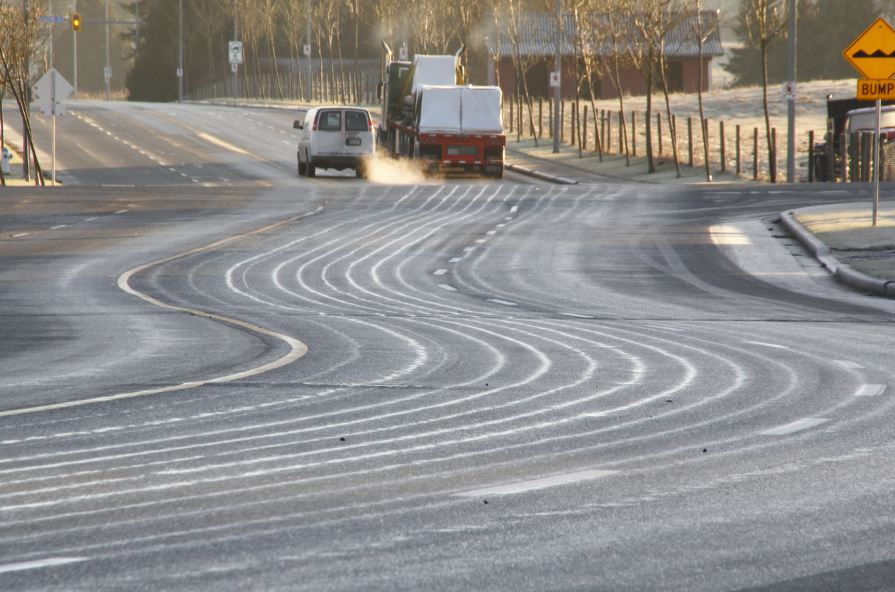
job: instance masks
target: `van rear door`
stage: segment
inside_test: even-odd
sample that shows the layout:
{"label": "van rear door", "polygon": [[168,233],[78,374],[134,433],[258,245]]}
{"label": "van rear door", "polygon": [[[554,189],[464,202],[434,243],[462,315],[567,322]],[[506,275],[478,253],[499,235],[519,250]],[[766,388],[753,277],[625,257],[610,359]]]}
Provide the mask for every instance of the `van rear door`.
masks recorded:
{"label": "van rear door", "polygon": [[332,156],[345,154],[342,147],[344,144],[344,138],[342,120],[342,111],[338,109],[322,109],[317,114],[316,126],[315,133],[312,134],[313,150],[314,154],[321,156]]}
{"label": "van rear door", "polygon": [[344,114],[345,140],[344,150],[347,155],[361,155],[373,153],[373,138],[372,131],[370,127],[370,119],[368,111],[345,109]]}

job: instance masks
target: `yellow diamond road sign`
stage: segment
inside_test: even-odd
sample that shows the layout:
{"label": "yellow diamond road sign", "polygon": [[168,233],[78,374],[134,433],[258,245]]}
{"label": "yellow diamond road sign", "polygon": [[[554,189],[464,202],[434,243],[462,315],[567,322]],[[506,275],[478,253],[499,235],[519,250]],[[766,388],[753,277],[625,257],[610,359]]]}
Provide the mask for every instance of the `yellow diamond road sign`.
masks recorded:
{"label": "yellow diamond road sign", "polygon": [[879,18],[848,46],[843,52],[845,59],[862,74],[864,78],[879,80],[892,78],[895,73],[895,30],[884,18]]}

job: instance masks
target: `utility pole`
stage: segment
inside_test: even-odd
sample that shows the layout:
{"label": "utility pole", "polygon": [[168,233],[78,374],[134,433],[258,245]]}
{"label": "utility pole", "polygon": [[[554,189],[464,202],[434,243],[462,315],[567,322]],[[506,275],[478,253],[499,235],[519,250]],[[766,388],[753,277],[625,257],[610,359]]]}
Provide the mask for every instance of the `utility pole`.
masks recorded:
{"label": "utility pole", "polygon": [[[796,55],[797,39],[797,27],[796,0],[788,0],[788,34],[787,57],[787,76],[794,89],[796,88],[796,81],[797,59]],[[792,97],[788,97],[787,168],[787,183],[796,183],[795,160],[796,108],[796,96],[794,92]]]}
{"label": "utility pole", "polygon": [[104,76],[106,96],[107,101],[111,101],[111,76],[110,51],[110,35],[109,12],[109,0],[105,0],[105,61]]}
{"label": "utility pole", "polygon": [[183,31],[183,0],[179,0],[178,7],[178,67],[177,71],[178,89],[178,101],[183,102]]}
{"label": "utility pole", "polygon": [[[30,52],[26,58],[25,74],[26,82],[25,94],[26,98],[25,102],[26,120],[30,122],[30,111],[31,93],[30,74],[31,66]],[[33,148],[29,145],[28,132],[26,128],[23,132],[23,176],[26,182],[30,180],[29,150]],[[24,29],[27,30],[29,14],[28,7],[28,0],[23,0],[23,17]]]}
{"label": "utility pole", "polygon": [[[232,67],[232,95],[237,99],[240,95],[239,88],[238,65],[234,64]],[[239,41],[238,14],[238,3],[234,1],[234,8],[233,39],[235,41]]]}
{"label": "utility pole", "polygon": [[306,41],[304,51],[307,61],[306,95],[306,99],[309,104],[312,100],[312,95],[313,89],[312,78],[311,47],[312,49],[311,34],[311,0],[307,0],[306,27]]}
{"label": "utility pole", "polygon": [[554,88],[553,121],[553,153],[560,153],[560,102],[562,99],[561,90],[562,68],[562,28],[563,26],[561,8],[562,4],[561,0],[555,0],[556,23],[555,32],[555,53],[554,70],[558,79]]}
{"label": "utility pole", "polygon": [[[74,98],[77,98],[78,90],[78,32],[73,29],[72,31],[73,39],[73,76]],[[77,13],[77,0],[73,0],[73,7],[72,14]]]}

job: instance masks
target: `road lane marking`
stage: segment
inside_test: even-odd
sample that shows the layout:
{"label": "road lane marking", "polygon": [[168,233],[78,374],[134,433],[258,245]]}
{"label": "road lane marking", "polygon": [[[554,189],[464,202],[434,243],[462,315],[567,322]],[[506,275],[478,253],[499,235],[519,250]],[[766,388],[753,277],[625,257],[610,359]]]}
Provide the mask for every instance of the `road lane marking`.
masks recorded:
{"label": "road lane marking", "polygon": [[197,136],[208,142],[224,149],[244,155],[248,155],[249,153],[242,149],[221,139],[204,132],[197,132]]}
{"label": "road lane marking", "polygon": [[4,565],[0,565],[0,573],[5,573],[46,568],[65,565],[87,561],[87,558],[77,557],[59,557],[41,560],[31,561]]}
{"label": "road lane marking", "polygon": [[886,389],[886,385],[882,384],[866,384],[861,386],[859,390],[855,394],[855,396],[875,397],[883,394]]}
{"label": "road lane marking", "polygon": [[12,235],[13,238],[18,238],[22,237],[27,236],[31,233],[27,232],[20,232],[22,233],[17,233]]}
{"label": "road lane marking", "polygon": [[519,205],[513,205],[515,206],[511,207],[510,212],[511,213],[515,214],[518,210]]}
{"label": "road lane marking", "polygon": [[69,225],[66,224],[59,224],[61,225],[57,225],[50,228],[50,230],[57,230],[65,228]]}
{"label": "road lane marking", "polygon": [[118,278],[117,285],[123,291],[162,309],[180,312],[230,325],[283,342],[289,346],[289,352],[271,362],[233,374],[199,379],[169,386],[119,393],[57,403],[0,411],[0,417],[15,416],[120,400],[188,390],[211,384],[227,383],[263,374],[290,364],[303,357],[308,352],[308,346],[296,338],[264,328],[249,322],[205,311],[168,304],[139,291],[130,286],[130,279],[135,275],[151,268],[194,255],[215,250],[228,244],[278,229],[302,219],[316,214],[323,210],[323,205],[313,211],[286,219],[243,234],[235,235],[189,251],[142,265],[125,272]]}
{"label": "road lane marking", "polygon": [[454,257],[456,258],[452,258],[448,261],[451,263],[457,263],[461,261],[462,261],[463,258],[461,257]]}
{"label": "road lane marking", "polygon": [[831,420],[825,418],[805,418],[785,425],[761,432],[760,435],[771,436],[779,436],[786,435],[806,430],[826,423]]}
{"label": "road lane marking", "polygon": [[582,314],[566,312],[560,312],[559,314],[563,316],[575,318],[588,319],[593,319],[594,317]]}
{"label": "road lane marking", "polygon": [[494,298],[490,298],[489,301],[498,304],[506,306],[510,306],[514,307],[519,305],[518,304],[513,302]]}
{"label": "road lane marking", "polygon": [[862,369],[865,367],[861,364],[848,360],[839,360],[835,362],[835,363],[843,367],[850,369]]}
{"label": "road lane marking", "polygon": [[446,274],[448,270],[443,268],[441,269],[439,269],[433,272],[433,274],[437,276],[441,276]]}
{"label": "road lane marking", "polygon": [[605,470],[586,470],[576,472],[557,475],[549,477],[494,486],[457,493],[454,497],[478,497],[500,495],[511,495],[592,480],[615,474],[619,471]]}
{"label": "road lane marking", "polygon": [[126,213],[130,211],[129,209],[124,209],[120,210],[113,212],[113,214],[118,215]]}
{"label": "road lane marking", "polygon": [[758,341],[744,340],[743,341],[744,344],[756,345],[770,348],[787,350],[790,349],[789,347],[777,344],[770,343]]}
{"label": "road lane marking", "polygon": [[456,288],[450,285],[446,284],[439,284],[439,287],[445,290],[450,291],[456,292],[457,290]]}

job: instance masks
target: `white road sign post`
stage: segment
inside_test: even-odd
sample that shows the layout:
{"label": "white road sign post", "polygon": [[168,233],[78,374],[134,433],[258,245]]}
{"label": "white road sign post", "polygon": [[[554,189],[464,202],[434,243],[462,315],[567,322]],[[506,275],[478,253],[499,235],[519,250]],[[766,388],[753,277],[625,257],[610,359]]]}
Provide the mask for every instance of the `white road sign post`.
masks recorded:
{"label": "white road sign post", "polygon": [[60,73],[51,67],[38,81],[32,89],[37,97],[41,111],[45,114],[51,115],[52,119],[52,173],[51,184],[55,187],[56,179],[56,118],[65,114],[65,108],[63,102],[71,95],[74,89]]}
{"label": "white road sign post", "polygon": [[843,57],[865,78],[858,80],[857,95],[859,99],[876,99],[876,130],[874,138],[873,157],[874,193],[872,216],[872,225],[877,227],[879,206],[880,160],[881,101],[891,90],[890,82],[895,76],[895,29],[884,18],[878,18],[842,52]]}
{"label": "white road sign post", "polygon": [[231,66],[232,78],[232,94],[235,98],[239,96],[239,89],[238,70],[240,65],[244,63],[243,42],[234,40],[229,42],[228,49],[228,58]]}

